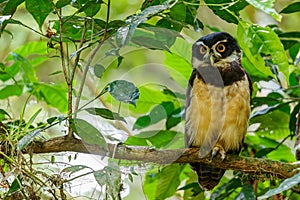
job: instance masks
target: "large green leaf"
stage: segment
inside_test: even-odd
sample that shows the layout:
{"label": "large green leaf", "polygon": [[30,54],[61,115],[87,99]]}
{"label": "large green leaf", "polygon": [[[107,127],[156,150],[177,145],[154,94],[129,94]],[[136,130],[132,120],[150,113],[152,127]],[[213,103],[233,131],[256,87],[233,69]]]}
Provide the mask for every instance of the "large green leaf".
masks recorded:
{"label": "large green leaf", "polygon": [[2,63],[0,64],[1,68],[0,75],[0,80],[4,82],[14,77],[20,70],[20,62],[16,62],[10,66],[6,66]]}
{"label": "large green leaf", "polygon": [[282,10],[279,12],[282,13],[286,14],[290,13],[299,12],[300,10],[300,2],[295,2],[293,3],[292,3],[286,7]]}
{"label": "large green leaf", "polygon": [[42,27],[44,22],[46,18],[50,13],[53,9],[53,6],[50,0],[26,0],[25,2],[26,8],[28,11],[33,17],[38,24],[40,28]]}
{"label": "large green leaf", "polygon": [[278,14],[274,8],[273,9],[275,1],[276,0],[265,0],[263,1],[259,0],[246,0],[247,2],[256,8],[257,8],[270,15],[275,19],[278,21],[281,21],[282,16]]}
{"label": "large green leaf", "polygon": [[178,108],[171,113],[168,117],[166,123],[166,129],[170,129],[178,124],[182,121],[184,112],[184,107],[180,107]]}
{"label": "large green leaf", "polygon": [[[23,57],[27,57],[30,55],[39,56],[43,56],[48,55],[48,50],[49,50],[45,41],[35,41],[33,42],[29,42],[19,47],[13,51],[15,53],[22,56]],[[10,54],[7,59],[7,60],[11,60],[13,58]]]}
{"label": "large green leaf", "polygon": [[15,178],[13,182],[11,184],[7,193],[10,195],[15,193],[21,189],[22,186],[23,188],[23,184],[22,184],[23,182],[21,177],[19,174],[19,176]]}
{"label": "large green leaf", "polygon": [[60,112],[65,113],[67,110],[68,106],[67,93],[65,89],[59,85],[55,85],[44,83],[37,83],[39,84],[35,84],[35,89],[40,93],[34,93],[39,96],[37,97],[42,97],[42,98],[47,104],[52,106],[58,109]]}
{"label": "large green leaf", "polygon": [[230,195],[235,189],[242,186],[241,178],[239,176],[235,176],[230,180],[216,189],[211,195],[211,200],[224,199]]}
{"label": "large green leaf", "polygon": [[240,9],[241,10],[246,6],[248,5],[246,1],[244,0],[238,1],[233,4],[231,0],[204,0],[204,1],[213,12],[222,19],[230,23],[233,23],[238,24],[238,19]]}
{"label": "large green leaf", "polygon": [[88,144],[93,144],[97,145],[106,149],[108,149],[107,143],[106,142],[102,134],[92,125],[86,121],[82,119],[74,118],[69,121],[72,129],[78,136],[82,138],[83,141]]}
{"label": "large green leaf", "polygon": [[176,54],[172,54],[167,52],[165,52],[166,59],[165,61],[165,65],[171,76],[181,87],[186,88],[187,88],[188,81],[192,71],[192,67],[190,63],[188,62],[182,57]]}
{"label": "large green leaf", "polygon": [[2,0],[1,2],[0,0],[1,4],[0,15],[13,15],[19,5],[23,3],[26,0],[6,0],[5,2]]}
{"label": "large green leaf", "polygon": [[115,80],[117,81],[110,82],[106,87],[108,92],[117,100],[121,102],[128,103],[133,105],[136,106],[136,101],[139,97],[140,93],[139,94],[139,89],[132,83],[125,80]]}
{"label": "large green leaf", "polygon": [[19,85],[15,84],[16,85],[7,85],[4,87],[0,89],[0,99],[5,99],[11,96],[20,96],[22,94],[23,90],[23,85]]}
{"label": "large green leaf", "polygon": [[[84,12],[88,17],[92,17],[98,13],[101,7],[101,4],[104,2],[101,0],[91,0],[87,1],[82,7],[76,7],[79,8],[78,12]],[[73,6],[77,4],[75,3],[71,4],[73,5]]]}
{"label": "large green leaf", "polygon": [[239,196],[236,196],[235,200],[256,200],[256,197],[253,186],[248,184],[244,185],[243,184],[242,191],[237,195]]}
{"label": "large green leaf", "polygon": [[118,29],[116,36],[116,40],[118,47],[122,47],[128,44],[132,38],[138,25],[146,21],[150,17],[156,14],[172,7],[172,0],[166,0],[163,4],[159,5],[156,5],[148,7],[143,10],[138,14],[133,16],[128,19],[127,20],[128,24]]}
{"label": "large green leaf", "polygon": [[119,165],[112,161],[109,161],[107,166],[100,170],[94,171],[93,175],[97,182],[100,186],[104,186],[105,184],[106,191],[106,195],[111,197],[111,199],[120,199],[116,197],[119,197],[121,188],[120,186],[121,184],[121,171]]}
{"label": "large green leaf", "polygon": [[133,129],[141,129],[153,124],[154,124],[162,120],[167,118],[173,111],[174,110],[174,106],[173,102],[162,102],[162,103],[156,106],[150,111],[149,115],[143,116],[138,118],[135,123],[133,127]]}
{"label": "large green leaf", "polygon": [[[285,137],[290,134],[289,126],[290,116],[290,108],[288,104],[284,104],[286,105],[276,107],[271,107],[270,109],[265,115],[258,115],[250,120],[250,124],[254,124],[256,123],[260,124],[256,131],[257,133],[262,135],[266,135],[271,138],[276,139],[280,139]],[[274,108],[274,110],[271,109],[272,108]]]}
{"label": "large green leaf", "polygon": [[168,47],[163,44],[162,42],[151,37],[141,36],[135,36],[132,38],[132,42],[138,45],[143,46],[150,49],[157,50],[164,50],[169,51]]}
{"label": "large green leaf", "polygon": [[161,169],[160,173],[156,172],[148,172],[145,177],[146,177],[143,186],[144,191],[147,197],[147,199],[152,200],[161,200],[171,196],[175,193],[178,186],[179,186],[180,182],[179,176],[183,169],[184,169],[184,165],[174,164],[170,165],[168,165]]}
{"label": "large green leaf", "polygon": [[61,8],[70,4],[72,0],[58,0],[56,4],[56,8]]}
{"label": "large green leaf", "polygon": [[[174,96],[175,97],[170,97],[170,95],[165,93],[161,90],[161,86],[157,87],[153,86],[155,85],[148,85],[140,86],[139,89],[140,95],[138,100],[136,103],[136,107],[130,106],[126,106],[124,103],[121,107],[121,110],[124,111],[128,112],[128,110],[133,114],[144,114],[150,111],[150,110],[153,106],[161,103],[165,101],[171,101],[174,103],[175,107],[179,106],[178,101],[178,97]],[[109,95],[106,99],[107,102],[111,102],[112,107],[113,106],[111,110],[118,110],[119,105],[119,101],[116,100]]]}
{"label": "large green leaf", "polygon": [[283,161],[286,162],[291,162],[295,161],[294,155],[292,154],[291,149],[284,144],[282,144],[274,139],[270,139],[272,138],[268,135],[266,133],[264,136],[258,135],[260,134],[256,134],[251,136],[247,135],[245,142],[247,145],[252,147],[257,150],[257,154],[254,156],[261,157],[266,157],[270,159]]}
{"label": "large green leaf", "polygon": [[19,66],[21,70],[22,74],[23,80],[27,85],[38,82],[35,71],[33,67],[29,62],[27,59],[20,55],[14,52],[13,51],[12,55],[15,62],[19,62],[20,64]]}
{"label": "large green leaf", "polygon": [[149,142],[155,147],[160,148],[170,145],[176,135],[181,134],[183,134],[175,131],[166,130],[160,130],[154,131],[146,131],[136,135],[128,137],[128,138],[124,143],[129,145],[142,146],[149,146]]}
{"label": "large green leaf", "polygon": [[263,195],[258,197],[258,200],[266,199],[273,196],[277,194],[279,194],[299,184],[300,182],[300,173],[297,174],[290,178],[286,179],[280,184],[278,188],[272,189],[267,192]]}
{"label": "large green leaf", "polygon": [[243,50],[244,53],[248,59],[251,63],[253,67],[262,73],[269,76],[275,76],[271,72],[269,68],[265,67],[265,62],[261,54],[268,55],[272,55],[272,61],[274,65],[278,66],[279,71],[282,72],[285,77],[286,82],[289,83],[289,68],[288,59],[285,51],[277,35],[271,28],[267,27],[264,28],[257,25],[250,24],[243,21],[239,21],[238,28],[238,40],[239,44]]}

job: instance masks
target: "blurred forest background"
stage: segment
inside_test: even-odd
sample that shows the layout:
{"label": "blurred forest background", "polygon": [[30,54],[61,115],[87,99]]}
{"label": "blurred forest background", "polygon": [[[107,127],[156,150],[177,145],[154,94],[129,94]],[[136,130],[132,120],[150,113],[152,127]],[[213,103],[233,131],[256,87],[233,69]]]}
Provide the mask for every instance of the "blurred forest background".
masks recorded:
{"label": "blurred forest background", "polygon": [[30,144],[67,135],[66,139],[72,140],[73,132],[86,143],[87,150],[91,144],[107,150],[109,144],[122,143],[133,146],[142,146],[150,149],[184,149],[184,123],[182,119],[185,103],[185,92],[191,72],[191,45],[202,36],[212,32],[225,31],[235,37],[243,51],[242,64],[253,80],[252,111],[248,131],[241,155],[290,163],[295,162],[295,139],[297,114],[300,108],[300,64],[300,39],[299,20],[300,2],[289,0],[143,0],[6,0],[0,0],[0,82],[0,199],[209,199],[300,199],[300,189],[296,187],[300,182],[299,172],[291,177],[279,177],[268,174],[249,174],[228,170],[217,187],[209,192],[202,191],[196,183],[196,174],[190,170],[189,165],[160,165],[138,161],[119,160],[97,155],[66,151],[70,147],[57,146],[61,151],[36,154]]}

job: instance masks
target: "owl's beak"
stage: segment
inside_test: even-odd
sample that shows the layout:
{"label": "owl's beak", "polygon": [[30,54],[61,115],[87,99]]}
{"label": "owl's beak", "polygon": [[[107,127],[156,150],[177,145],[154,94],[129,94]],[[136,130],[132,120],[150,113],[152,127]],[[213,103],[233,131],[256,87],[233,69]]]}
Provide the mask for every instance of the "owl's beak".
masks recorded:
{"label": "owl's beak", "polygon": [[210,57],[210,63],[212,66],[219,61],[220,61],[219,57],[214,54],[215,53],[210,53],[209,59]]}

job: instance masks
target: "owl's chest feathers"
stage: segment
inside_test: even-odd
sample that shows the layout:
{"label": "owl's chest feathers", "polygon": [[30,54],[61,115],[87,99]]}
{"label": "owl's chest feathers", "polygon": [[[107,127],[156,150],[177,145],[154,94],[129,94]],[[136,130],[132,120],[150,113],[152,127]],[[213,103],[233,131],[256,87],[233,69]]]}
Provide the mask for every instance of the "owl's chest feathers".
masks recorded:
{"label": "owl's chest feathers", "polygon": [[193,86],[190,92],[190,104],[188,107],[186,112],[187,116],[187,122],[186,126],[187,132],[190,136],[189,144],[192,146],[205,146],[211,148],[217,143],[221,144],[225,149],[226,152],[232,150],[238,150],[246,133],[247,125],[250,112],[250,100],[249,83],[245,74],[244,75],[241,80],[236,81],[228,85],[221,87],[211,84],[207,84],[200,78],[196,76],[193,82]]}

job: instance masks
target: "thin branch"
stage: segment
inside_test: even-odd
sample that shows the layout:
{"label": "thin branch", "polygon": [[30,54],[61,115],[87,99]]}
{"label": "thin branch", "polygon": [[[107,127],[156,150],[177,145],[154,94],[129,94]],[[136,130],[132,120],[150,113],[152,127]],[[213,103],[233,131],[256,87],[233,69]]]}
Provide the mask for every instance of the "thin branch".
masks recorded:
{"label": "thin branch", "polygon": [[92,61],[94,58],[96,54],[100,48],[104,43],[105,42],[108,29],[108,25],[110,13],[110,0],[108,0],[107,7],[107,11],[106,22],[104,32],[101,40],[93,51],[92,51],[86,64],[83,72],[82,81],[79,89],[78,94],[76,101],[75,107],[75,111],[77,110],[79,106],[80,100],[83,90],[85,83],[86,78],[88,70]]}
{"label": "thin branch", "polygon": [[296,152],[296,158],[299,162],[300,160],[300,108],[297,115],[296,124],[296,128],[295,132],[296,138],[295,146]]}
{"label": "thin branch", "polygon": [[212,162],[210,158],[199,158],[199,149],[195,148],[167,150],[154,150],[144,147],[137,147],[121,145],[116,146],[112,144],[108,144],[108,151],[97,145],[91,145],[83,143],[81,140],[74,138],[70,140],[65,137],[58,137],[45,142],[35,142],[30,147],[34,153],[49,153],[69,151],[83,153],[93,154],[111,157],[113,154],[115,159],[119,159],[154,163],[159,164],[182,163],[186,163],[197,162],[215,166],[224,169],[230,169],[247,173],[259,175],[264,174],[275,176],[279,178],[289,178],[296,174],[299,170],[298,166],[294,164],[286,163],[267,159],[246,157],[242,157],[234,155],[227,155],[226,159],[222,161],[219,159],[214,159]]}

